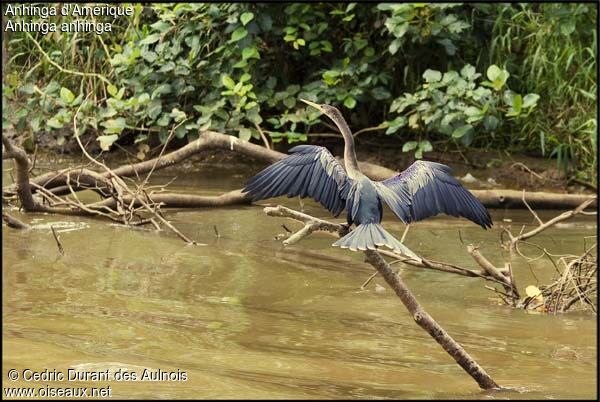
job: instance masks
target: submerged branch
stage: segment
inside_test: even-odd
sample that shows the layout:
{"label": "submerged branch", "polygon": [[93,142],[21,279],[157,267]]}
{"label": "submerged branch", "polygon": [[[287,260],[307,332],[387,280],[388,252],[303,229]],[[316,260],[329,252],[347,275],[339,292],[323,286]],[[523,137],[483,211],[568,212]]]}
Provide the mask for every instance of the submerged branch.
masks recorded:
{"label": "submerged branch", "polygon": [[368,250],[364,252],[369,263],[377,269],[377,270],[395,292],[418,325],[422,328],[441,345],[444,350],[453,357],[456,362],[477,382],[480,388],[485,389],[499,389],[500,387],[474,359],[424,310],[415,297],[401,279],[399,275],[392,270],[389,265],[376,250]]}
{"label": "submerged branch", "polygon": [[12,216],[8,214],[3,211],[2,213],[2,217],[3,221],[7,224],[8,227],[15,229],[19,229],[23,230],[26,229],[30,229],[30,226],[27,224]]}

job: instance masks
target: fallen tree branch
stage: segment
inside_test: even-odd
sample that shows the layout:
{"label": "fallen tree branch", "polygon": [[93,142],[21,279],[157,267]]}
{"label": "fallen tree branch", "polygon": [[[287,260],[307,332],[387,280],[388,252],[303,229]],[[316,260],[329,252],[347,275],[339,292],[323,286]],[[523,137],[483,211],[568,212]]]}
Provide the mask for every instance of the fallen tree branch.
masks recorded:
{"label": "fallen tree branch", "polygon": [[520,299],[519,293],[514,281],[510,267],[510,264],[506,270],[501,270],[496,267],[479,252],[478,247],[471,245],[467,245],[467,251],[472,257],[482,268],[487,274],[495,279],[503,285],[506,291],[506,295],[509,299],[510,303],[508,303],[514,307]]}
{"label": "fallen tree branch", "polygon": [[[121,178],[132,177],[174,165],[202,151],[213,149],[221,149],[239,153],[267,163],[273,163],[288,155],[283,153],[241,140],[235,137],[211,131],[203,131],[197,139],[178,149],[154,159],[118,167],[113,169],[113,173]],[[559,194],[539,192],[528,193],[528,200],[530,205],[535,208],[551,209],[572,208],[591,197],[587,195]],[[520,192],[515,190],[473,190],[471,191],[487,208],[524,208]],[[249,202],[249,199],[229,196],[212,201],[208,198],[190,198],[184,202],[179,198],[173,196],[171,204],[168,196],[164,195],[164,207],[198,207],[235,205]],[[48,172],[31,180],[32,184],[38,184],[58,195],[68,194],[70,190],[66,189],[66,175],[62,172]],[[398,174],[398,172],[381,166],[365,162],[359,162],[359,167],[370,178],[374,180],[383,180]],[[82,187],[72,183],[74,191],[82,190],[96,186],[102,191],[104,187],[100,184],[109,178],[107,173],[99,173],[95,175],[89,171],[82,171],[80,182],[87,185]],[[3,189],[3,193],[7,196],[14,195],[17,186],[9,186]],[[596,206],[595,199],[591,206]]]}
{"label": "fallen tree branch", "polygon": [[[188,208],[211,207],[222,207],[236,205],[251,204],[251,199],[250,195],[239,190],[234,190],[217,196],[203,196],[191,194],[165,193],[153,193],[152,200],[156,203],[161,204],[161,208]],[[99,208],[103,207],[114,208],[117,203],[115,199],[109,198],[88,205],[94,208]],[[124,195],[123,199],[126,203],[130,203],[133,199],[128,195]],[[140,200],[135,200],[133,206],[141,206]]]}
{"label": "fallen tree branch", "polygon": [[30,229],[30,226],[27,224],[12,216],[8,214],[3,211],[2,213],[2,217],[3,221],[7,224],[8,227],[15,229],[25,230],[26,229]]}
{"label": "fallen tree branch", "polygon": [[593,204],[595,204],[597,200],[596,196],[586,199],[574,209],[565,212],[545,222],[543,222],[535,212],[529,206],[529,202],[525,200],[524,191],[522,195],[523,202],[535,217],[539,224],[538,226],[530,231],[514,236],[507,228],[503,228],[503,233],[507,234],[509,238],[509,248],[511,252],[516,251],[517,246],[519,241],[524,241],[542,232],[560,222],[571,218],[579,214],[583,214],[585,209]]}
{"label": "fallen tree branch", "polygon": [[[563,209],[574,208],[586,201],[591,199],[590,207],[597,208],[597,201],[595,195],[579,194],[566,194],[542,192],[529,192],[527,195],[527,201],[532,208],[543,209]],[[470,190],[482,203],[486,208],[507,208],[509,209],[526,207],[522,199],[522,191],[503,189],[501,190]]]}
{"label": "fallen tree branch", "polygon": [[[286,154],[241,140],[235,137],[211,131],[203,131],[197,140],[192,141],[186,145],[163,156],[134,164],[124,165],[113,169],[113,173],[120,177],[131,177],[149,172],[153,169],[157,170],[174,165],[202,151],[210,149],[222,149],[240,153],[261,161],[272,163],[284,158]],[[383,180],[398,173],[390,169],[365,162],[359,162],[360,167],[366,175],[375,180]],[[56,172],[48,172],[33,179],[32,182],[50,189],[64,184],[64,177],[57,176]],[[11,195],[17,187],[10,186],[3,190],[5,195]],[[101,176],[107,177],[107,173],[102,173]]]}
{"label": "fallen tree branch", "polygon": [[[395,292],[412,316],[416,323],[441,345],[444,350],[475,380],[481,389],[499,389],[498,385],[472,357],[425,311],[398,275],[391,269],[389,265],[376,250],[366,250],[364,252],[367,260],[381,275]],[[348,230],[347,226],[333,223],[280,206],[276,207],[268,207],[264,209],[265,213],[270,216],[288,217],[303,222],[305,226],[289,238],[286,244],[292,244],[289,240],[294,237],[294,243],[316,230],[322,230],[335,233],[341,236]]]}
{"label": "fallen tree branch", "polygon": [[377,251],[373,250],[368,250],[364,252],[369,263],[376,268],[381,275],[395,292],[412,316],[416,323],[441,345],[444,350],[453,357],[456,362],[477,382],[480,388],[485,389],[499,389],[500,387],[474,359],[425,311],[411,292],[401,279],[399,275],[394,272]]}

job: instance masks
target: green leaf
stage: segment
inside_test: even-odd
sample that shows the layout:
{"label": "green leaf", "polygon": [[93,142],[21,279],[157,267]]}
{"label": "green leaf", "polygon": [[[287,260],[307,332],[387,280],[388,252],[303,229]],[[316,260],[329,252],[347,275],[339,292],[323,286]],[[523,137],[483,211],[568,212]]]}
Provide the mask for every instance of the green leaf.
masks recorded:
{"label": "green leaf", "polygon": [[247,60],[241,60],[232,66],[234,67],[232,68],[243,68],[247,66],[248,65]]}
{"label": "green leaf", "polygon": [[250,74],[246,73],[244,73],[240,78],[240,82],[242,82],[242,83],[247,81],[251,79],[253,77]]}
{"label": "green leaf", "polygon": [[235,87],[235,82],[231,77],[227,75],[223,75],[222,78],[222,82],[225,87],[231,90]]}
{"label": "green leaf", "polygon": [[424,152],[429,152],[433,150],[433,148],[431,144],[428,140],[424,140],[419,142],[419,149],[420,147],[423,151]]}
{"label": "green leaf", "polygon": [[172,90],[172,88],[170,84],[160,84],[152,93],[151,98],[154,99],[158,96],[161,95],[170,93]]}
{"label": "green leaf", "polygon": [[35,90],[33,84],[28,84],[19,88],[19,92],[29,95],[33,94]]}
{"label": "green leaf", "polygon": [[452,134],[452,138],[460,138],[462,137],[472,130],[473,130],[473,128],[470,124],[466,124],[454,130]]}
{"label": "green leaf", "polygon": [[403,145],[402,152],[407,152],[413,150],[417,148],[418,144],[416,141],[410,141],[408,142],[407,142]]}
{"label": "green leaf", "polygon": [[427,69],[423,74],[423,78],[425,79],[427,83],[439,82],[441,80],[442,76],[441,72],[440,72],[436,70]]}
{"label": "green leaf", "polygon": [[35,117],[29,122],[31,129],[35,132],[39,131],[41,126],[41,121],[40,117]]}
{"label": "green leaf", "polygon": [[394,55],[399,49],[401,47],[402,41],[401,39],[394,39],[390,44],[388,48],[388,50],[390,53],[390,54]]}
{"label": "green leaf", "polygon": [[491,131],[495,130],[498,126],[499,124],[499,120],[494,116],[485,116],[483,120],[483,124],[486,130]]}
{"label": "green leaf", "polygon": [[391,98],[391,93],[384,87],[379,86],[379,87],[374,88],[371,92],[372,96],[377,100],[383,100]]}
{"label": "green leaf", "polygon": [[239,27],[232,33],[230,41],[229,40],[230,43],[239,41],[240,40],[247,36],[248,32],[245,28],[241,27]]}
{"label": "green leaf", "polygon": [[491,81],[493,81],[500,77],[501,73],[502,70],[497,66],[495,65],[490,65],[487,70],[487,74],[486,72],[487,78]]}
{"label": "green leaf", "polygon": [[464,78],[470,81],[474,80],[475,79],[480,75],[476,73],[475,67],[469,64],[467,64],[461,69],[460,73],[463,77]]}
{"label": "green leaf", "polygon": [[119,138],[119,136],[115,134],[111,134],[113,135],[104,135],[97,137],[97,141],[99,141],[101,149],[104,151],[108,151],[113,143]]}
{"label": "green leaf", "polygon": [[153,63],[158,57],[156,53],[152,51],[151,51],[146,50],[142,51],[142,56],[144,59],[145,60],[150,63]]}
{"label": "green leaf", "polygon": [[155,100],[151,102],[150,103],[147,108],[146,111],[147,114],[150,119],[155,119],[159,116],[162,111],[162,105],[160,101],[161,100]]}
{"label": "green leaf", "polygon": [[188,129],[186,125],[182,125],[178,127],[177,128],[175,131],[175,136],[180,139],[185,137],[187,133]]}
{"label": "green leaf", "polygon": [[64,125],[55,118],[51,118],[46,122],[47,126],[54,129],[58,129],[63,128]]}
{"label": "green leaf", "polygon": [[349,96],[345,98],[344,102],[344,106],[349,109],[353,109],[356,105],[356,101],[353,97]]}
{"label": "green leaf", "polygon": [[156,33],[149,35],[145,38],[139,42],[139,45],[149,45],[157,42],[160,38],[160,34]]}
{"label": "green leaf", "polygon": [[245,26],[246,25],[254,18],[254,14],[251,12],[244,12],[240,17],[241,24]]}
{"label": "green leaf", "polygon": [[293,108],[296,104],[296,99],[293,97],[288,97],[283,100],[283,104],[289,109]]}
{"label": "green leaf", "polygon": [[513,99],[513,108],[518,112],[520,112],[522,108],[523,102],[521,95],[516,95]]}
{"label": "green leaf", "polygon": [[110,95],[114,97],[117,93],[118,92],[118,88],[115,86],[111,84],[107,86],[107,90]]}
{"label": "green leaf", "polygon": [[[170,114],[163,113],[157,121],[156,124],[162,127],[165,127],[169,125],[171,118]],[[161,142],[165,142],[163,141],[161,140]]]}
{"label": "green leaf", "polygon": [[180,110],[174,107],[169,115],[169,116],[174,119],[175,122],[178,123],[182,121],[187,117],[185,112]]}
{"label": "green leaf", "polygon": [[238,136],[242,141],[246,141],[246,142],[250,140],[252,133],[250,129],[243,127],[239,129]]}
{"label": "green leaf", "polygon": [[517,116],[521,114],[523,101],[521,95],[517,94],[512,97],[512,101],[511,106],[506,114],[507,117]]}
{"label": "green leaf", "polygon": [[531,93],[526,95],[523,99],[523,103],[522,107],[524,108],[528,108],[535,107],[540,97],[539,95],[534,93]]}
{"label": "green leaf", "polygon": [[242,59],[245,60],[252,58],[254,58],[259,59],[260,57],[258,50],[254,47],[247,47],[249,48],[244,48],[242,51]]}
{"label": "green leaf", "polygon": [[151,28],[158,31],[163,32],[170,28],[171,26],[170,24],[165,21],[159,21],[150,25]]}
{"label": "green leaf", "polygon": [[68,88],[62,87],[60,91],[60,97],[62,101],[68,104],[72,103],[75,97],[74,95]]}
{"label": "green leaf", "polygon": [[124,118],[120,117],[121,118],[107,120],[101,123],[105,128],[104,132],[107,134],[119,134],[122,132],[126,125],[126,121]]}
{"label": "green leaf", "polygon": [[495,65],[491,65],[487,71],[487,76],[491,83],[483,82],[490,87],[490,83],[494,89],[498,91],[503,87],[510,75],[507,70],[501,69]]}
{"label": "green leaf", "polygon": [[143,93],[138,96],[138,102],[140,105],[144,105],[150,102],[150,97],[148,93]]}
{"label": "green leaf", "polygon": [[467,107],[464,112],[467,116],[474,116],[481,115],[483,111],[476,107],[470,106],[471,107]]}
{"label": "green leaf", "polygon": [[565,21],[560,24],[560,30],[563,35],[567,36],[574,32],[576,27],[576,23],[574,19],[572,18]]}

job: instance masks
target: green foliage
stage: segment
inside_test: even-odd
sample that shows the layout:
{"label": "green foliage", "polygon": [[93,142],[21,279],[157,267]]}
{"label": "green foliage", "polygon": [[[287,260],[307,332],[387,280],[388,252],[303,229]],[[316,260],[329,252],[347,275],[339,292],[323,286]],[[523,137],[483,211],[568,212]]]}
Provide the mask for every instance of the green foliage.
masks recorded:
{"label": "green foliage", "polygon": [[385,20],[385,26],[390,34],[395,38],[389,45],[388,49],[391,54],[395,54],[409,42],[420,45],[429,45],[434,44],[441,45],[447,54],[451,56],[456,54],[457,48],[456,44],[460,39],[460,34],[469,29],[471,25],[463,17],[447,11],[452,8],[461,7],[460,3],[450,4],[436,4],[416,3],[394,4],[385,3],[378,5],[378,9],[384,11],[391,11],[391,15]]}
{"label": "green foliage", "polygon": [[515,127],[514,145],[555,157],[560,168],[582,180],[596,184],[597,160],[597,118],[596,114],[597,102],[597,5],[587,4],[547,4],[537,7],[521,4],[499,6],[494,17],[490,55],[490,60],[504,63],[513,73],[514,88],[524,92],[533,92],[540,95],[539,105],[535,113],[521,125]]}
{"label": "green foliage", "polygon": [[[423,75],[422,89],[413,93],[407,93],[391,102],[390,112],[399,115],[388,123],[386,134],[393,134],[405,126],[414,131],[422,131],[431,135],[439,134],[454,140],[459,140],[465,146],[470,146],[476,137],[476,135],[486,140],[494,137],[497,133],[506,131],[512,120],[526,118],[536,106],[539,96],[535,94],[528,94],[524,97],[513,92],[505,86],[509,73],[493,64],[487,70],[488,81],[484,81],[479,85],[476,80],[482,75],[476,72],[475,67],[467,64],[458,72],[452,70],[444,73],[434,70],[426,70]],[[421,158],[423,152],[432,151],[431,143],[421,141],[417,148],[417,142],[407,142],[403,148],[404,152],[415,149],[415,158]]]}
{"label": "green foliage", "polygon": [[97,22],[113,22],[111,35],[59,32],[49,34],[7,33],[10,67],[3,89],[4,125],[32,135],[45,131],[57,133],[60,142],[70,139],[73,133],[73,120],[76,115],[78,132],[95,132],[102,149],[109,149],[114,142],[125,138],[141,146],[154,138],[165,142],[173,128],[177,138],[194,140],[200,130],[217,130],[250,141],[261,141],[259,129],[274,141],[305,142],[311,133],[327,131],[318,112],[296,101],[301,98],[339,106],[354,128],[381,127],[404,143],[404,150],[420,158],[440,142],[452,145],[532,150],[557,159],[561,166],[587,180],[594,180],[596,159],[596,20],[590,4],[482,4],[404,3],[400,4],[338,3],[150,3],[134,5],[134,17],[121,19],[97,18]]}

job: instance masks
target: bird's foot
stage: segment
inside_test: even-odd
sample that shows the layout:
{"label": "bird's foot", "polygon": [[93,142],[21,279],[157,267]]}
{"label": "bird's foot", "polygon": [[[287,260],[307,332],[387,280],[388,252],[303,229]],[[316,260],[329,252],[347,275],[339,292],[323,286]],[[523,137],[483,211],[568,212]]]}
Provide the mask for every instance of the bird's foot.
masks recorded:
{"label": "bird's foot", "polygon": [[340,225],[341,227],[340,231],[339,232],[340,236],[344,236],[350,232],[350,225],[346,223]]}

